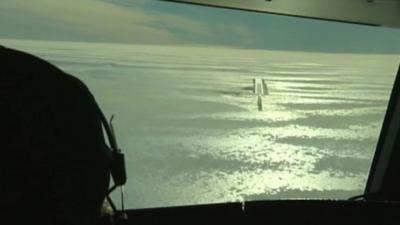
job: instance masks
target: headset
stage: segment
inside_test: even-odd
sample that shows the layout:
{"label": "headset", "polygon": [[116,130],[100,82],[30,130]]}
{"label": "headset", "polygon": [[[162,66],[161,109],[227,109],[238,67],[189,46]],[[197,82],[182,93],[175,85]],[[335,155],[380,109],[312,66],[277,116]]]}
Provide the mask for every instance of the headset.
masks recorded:
{"label": "headset", "polygon": [[[110,173],[114,184],[109,188],[107,193],[106,198],[111,207],[113,211],[115,216],[118,216],[126,219],[126,215],[124,212],[124,191],[123,187],[127,180],[127,176],[125,163],[125,159],[124,155],[120,149],[117,144],[115,133],[112,122],[114,118],[114,115],[112,115],[109,122],[107,120],[104,114],[97,103],[96,104],[97,110],[100,116],[101,122],[107,135],[109,144],[108,148],[111,154],[107,154],[109,158],[110,162]],[[115,205],[110,197],[110,195],[117,187],[121,187],[121,211],[119,214]]]}

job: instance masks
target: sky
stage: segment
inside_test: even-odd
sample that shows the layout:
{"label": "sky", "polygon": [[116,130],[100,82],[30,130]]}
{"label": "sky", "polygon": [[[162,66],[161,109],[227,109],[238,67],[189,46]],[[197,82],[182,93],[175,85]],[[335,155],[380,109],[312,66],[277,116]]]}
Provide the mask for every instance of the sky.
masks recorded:
{"label": "sky", "polygon": [[43,0],[1,0],[0,7],[0,38],[9,39],[20,39],[64,41],[96,42],[141,44],[218,46],[240,48],[300,51],[400,54],[400,29],[380,27],[373,27],[290,17],[250,12],[164,2],[155,0],[71,0],[65,1]]}

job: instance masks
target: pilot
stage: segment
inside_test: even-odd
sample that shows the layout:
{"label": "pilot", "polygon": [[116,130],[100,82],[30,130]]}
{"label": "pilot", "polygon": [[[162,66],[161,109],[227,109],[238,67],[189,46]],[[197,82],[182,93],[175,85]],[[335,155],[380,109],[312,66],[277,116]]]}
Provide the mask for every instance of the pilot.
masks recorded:
{"label": "pilot", "polygon": [[109,162],[99,114],[96,109],[96,102],[86,86],[79,80],[38,57],[19,51],[6,48],[0,46],[0,117],[1,121],[0,130],[0,217],[3,224],[29,224],[74,225],[97,224],[100,216],[101,207],[107,193],[109,182]]}

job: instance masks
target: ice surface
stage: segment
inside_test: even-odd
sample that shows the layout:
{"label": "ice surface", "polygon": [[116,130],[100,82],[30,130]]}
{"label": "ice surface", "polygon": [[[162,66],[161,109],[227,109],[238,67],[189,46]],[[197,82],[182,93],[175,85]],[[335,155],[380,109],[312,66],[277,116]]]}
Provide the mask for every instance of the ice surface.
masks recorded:
{"label": "ice surface", "polygon": [[[196,47],[127,45],[0,40],[4,45],[29,51],[49,60],[66,71],[80,78],[89,86],[107,115],[115,114],[115,125],[120,144],[126,153],[129,179],[126,187],[128,208],[135,208],[281,198],[346,198],[363,191],[395,75],[399,57],[394,55],[368,55],[332,54]],[[253,92],[253,78],[265,79],[269,94],[262,97],[263,111],[257,109],[257,97]]]}

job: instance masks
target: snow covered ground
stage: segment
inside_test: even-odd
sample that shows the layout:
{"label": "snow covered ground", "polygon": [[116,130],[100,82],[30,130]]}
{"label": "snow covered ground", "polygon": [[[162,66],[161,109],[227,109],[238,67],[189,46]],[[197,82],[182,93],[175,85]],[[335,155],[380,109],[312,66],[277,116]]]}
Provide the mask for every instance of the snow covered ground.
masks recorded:
{"label": "snow covered ground", "polygon": [[[136,208],[282,198],[346,198],[362,192],[367,178],[399,60],[399,55],[369,55],[290,52],[203,47],[158,46],[0,40],[3,45],[29,51],[50,61],[64,70],[82,79],[89,87],[108,116],[115,114],[115,126],[120,145],[126,154],[129,179],[126,188],[128,208]],[[262,111],[258,105],[258,95],[253,93],[253,78],[264,79],[269,93],[262,96]]]}

